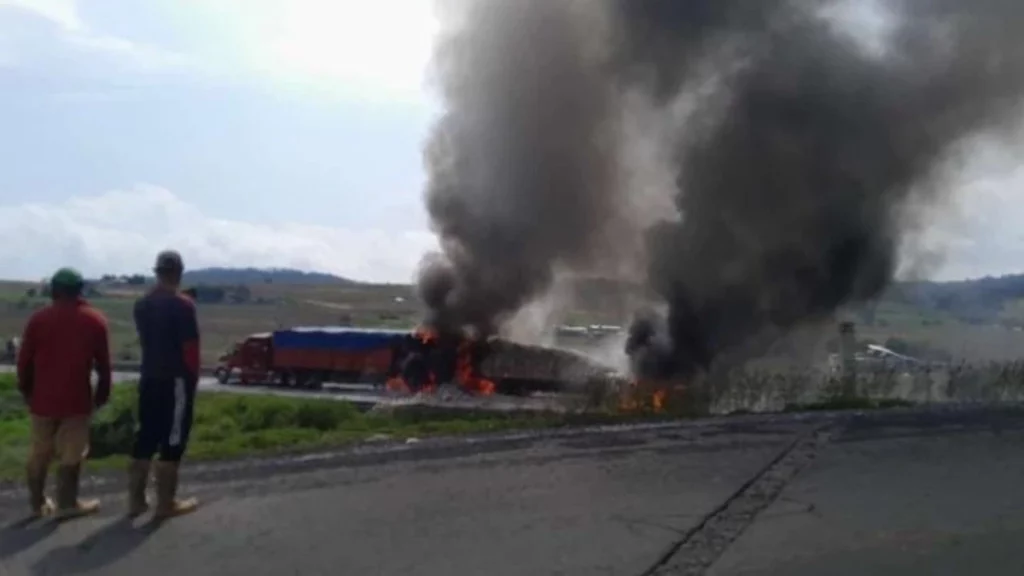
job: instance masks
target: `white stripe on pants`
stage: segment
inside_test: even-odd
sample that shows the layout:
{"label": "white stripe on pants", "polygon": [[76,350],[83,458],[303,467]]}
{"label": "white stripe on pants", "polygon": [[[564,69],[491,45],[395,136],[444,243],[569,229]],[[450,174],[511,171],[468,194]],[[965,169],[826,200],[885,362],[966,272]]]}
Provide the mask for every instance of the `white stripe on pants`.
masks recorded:
{"label": "white stripe on pants", "polygon": [[172,426],[168,441],[170,446],[176,447],[180,445],[181,441],[182,431],[187,399],[186,395],[185,382],[183,378],[176,378],[174,382],[174,408]]}

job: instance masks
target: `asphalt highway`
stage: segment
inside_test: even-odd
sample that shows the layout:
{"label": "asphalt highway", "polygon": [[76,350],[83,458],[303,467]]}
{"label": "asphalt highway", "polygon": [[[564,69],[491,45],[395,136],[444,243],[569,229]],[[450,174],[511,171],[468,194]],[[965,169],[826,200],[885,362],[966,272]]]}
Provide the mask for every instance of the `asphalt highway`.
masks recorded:
{"label": "asphalt highway", "polygon": [[742,417],[672,425],[501,436],[380,446],[303,458],[188,467],[186,485],[206,503],[198,513],[160,526],[125,522],[118,477],[88,485],[105,499],[104,514],[59,525],[18,523],[22,494],[0,491],[0,518],[10,519],[0,536],[0,574],[210,575],[351,574],[439,576],[713,574],[864,575],[1024,574],[1024,490],[1024,412],[1017,410],[942,410],[850,415]]}
{"label": "asphalt highway", "polygon": [[[244,394],[255,394],[326,399],[355,402],[359,404],[370,405],[378,403],[383,398],[380,389],[368,384],[326,385],[321,391],[311,391],[259,386],[221,385],[213,376],[204,376],[199,380],[200,390],[205,391]],[[118,371],[113,373],[113,380],[116,385],[138,381],[139,376],[137,372]],[[15,367],[9,365],[0,365],[0,373],[12,373]]]}
{"label": "asphalt highway", "polygon": [[[208,392],[264,395],[352,402],[362,409],[368,409],[378,405],[399,406],[404,404],[419,403],[439,404],[451,408],[463,408],[505,410],[560,410],[573,403],[574,398],[557,395],[536,395],[529,397],[494,396],[490,397],[473,397],[448,390],[434,395],[406,397],[395,397],[387,395],[381,387],[372,384],[354,383],[339,384],[327,383],[319,390],[306,390],[257,385],[220,384],[212,375],[200,378],[200,391]],[[139,377],[138,373],[118,371],[113,373],[114,384],[136,383]],[[13,371],[13,366],[0,364],[0,373]]]}

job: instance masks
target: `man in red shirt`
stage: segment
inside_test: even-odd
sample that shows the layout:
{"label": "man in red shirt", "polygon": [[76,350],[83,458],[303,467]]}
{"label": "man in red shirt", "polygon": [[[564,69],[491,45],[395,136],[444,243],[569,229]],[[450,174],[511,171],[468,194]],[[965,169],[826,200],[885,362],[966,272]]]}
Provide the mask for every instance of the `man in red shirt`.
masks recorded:
{"label": "man in red shirt", "polygon": [[[80,273],[65,267],[53,276],[50,284],[52,304],[34,313],[25,328],[18,356],[17,369],[19,388],[29,406],[32,424],[31,451],[27,467],[27,481],[32,512],[37,516],[52,512],[53,504],[44,496],[47,471],[54,457],[58,457],[57,488],[57,515],[64,518],[89,514],[99,510],[99,501],[94,499],[80,500],[78,496],[81,465],[88,455],[90,421],[93,411],[108,402],[111,383],[111,371],[107,322],[102,313],[88,304],[82,297],[84,281]],[[95,367],[99,381],[94,394],[91,382],[91,373]]]}

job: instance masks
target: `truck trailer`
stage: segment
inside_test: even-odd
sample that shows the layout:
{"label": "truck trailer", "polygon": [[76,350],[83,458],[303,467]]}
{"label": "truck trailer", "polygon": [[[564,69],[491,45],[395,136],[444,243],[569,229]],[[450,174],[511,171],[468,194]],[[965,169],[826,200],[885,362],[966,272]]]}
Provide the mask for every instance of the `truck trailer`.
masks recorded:
{"label": "truck trailer", "polygon": [[583,355],[569,351],[518,344],[497,338],[480,341],[425,337],[422,331],[364,329],[345,327],[313,327],[281,330],[249,336],[222,357],[215,374],[221,383],[228,383],[234,373],[242,385],[256,384],[318,389],[325,383],[360,383],[384,386],[390,381],[400,381],[413,392],[448,382],[459,383],[469,388],[480,389],[467,384],[486,382],[489,390],[508,395],[525,395],[535,392],[562,392],[572,384],[607,375],[609,370],[597,367]]}
{"label": "truck trailer", "polygon": [[319,389],[324,382],[381,384],[399,368],[396,364],[408,342],[410,332],[406,331],[327,327],[309,327],[288,329],[251,335],[235,345],[221,360],[214,374],[220,382],[226,384],[234,373],[242,385],[255,384],[268,384],[313,389]]}

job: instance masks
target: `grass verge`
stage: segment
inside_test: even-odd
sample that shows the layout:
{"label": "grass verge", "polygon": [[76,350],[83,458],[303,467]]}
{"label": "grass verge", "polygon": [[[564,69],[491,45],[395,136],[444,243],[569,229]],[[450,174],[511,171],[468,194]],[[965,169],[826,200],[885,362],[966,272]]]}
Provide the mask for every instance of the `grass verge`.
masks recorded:
{"label": "grass verge", "polygon": [[[547,413],[465,411],[430,409],[396,409],[386,413],[362,413],[351,403],[325,400],[221,393],[199,393],[188,454],[190,460],[218,460],[343,446],[377,437],[397,440],[443,435],[457,435],[509,430],[546,428],[624,420],[619,416],[570,415]],[[90,459],[86,467],[93,472],[122,468],[129,459],[136,420],[135,411],[136,388],[130,385],[114,386],[111,402],[95,415],[92,427]],[[0,480],[20,480],[28,452],[30,420],[11,375],[0,375]]]}
{"label": "grass verge", "polygon": [[838,398],[809,403],[790,404],[785,407],[785,412],[811,412],[857,410],[879,410],[910,407],[914,405],[912,402],[900,399],[873,399],[861,397]]}
{"label": "grass verge", "polygon": [[[204,392],[198,396],[188,456],[192,461],[221,460],[340,447],[375,438],[398,440],[446,435],[460,435],[502,431],[677,419],[688,414],[669,403],[664,414],[654,414],[644,409],[627,413],[613,411],[570,413],[468,411],[424,406],[397,408],[384,412],[363,413],[350,403],[330,400]],[[136,387],[129,385],[114,386],[111,402],[95,415],[91,433],[91,452],[87,469],[92,472],[124,468],[131,452],[136,419],[135,411]],[[11,375],[0,375],[0,482],[21,479],[29,447],[29,417]],[[881,409],[909,405],[905,402],[856,398],[786,406],[784,412],[803,411]]]}

